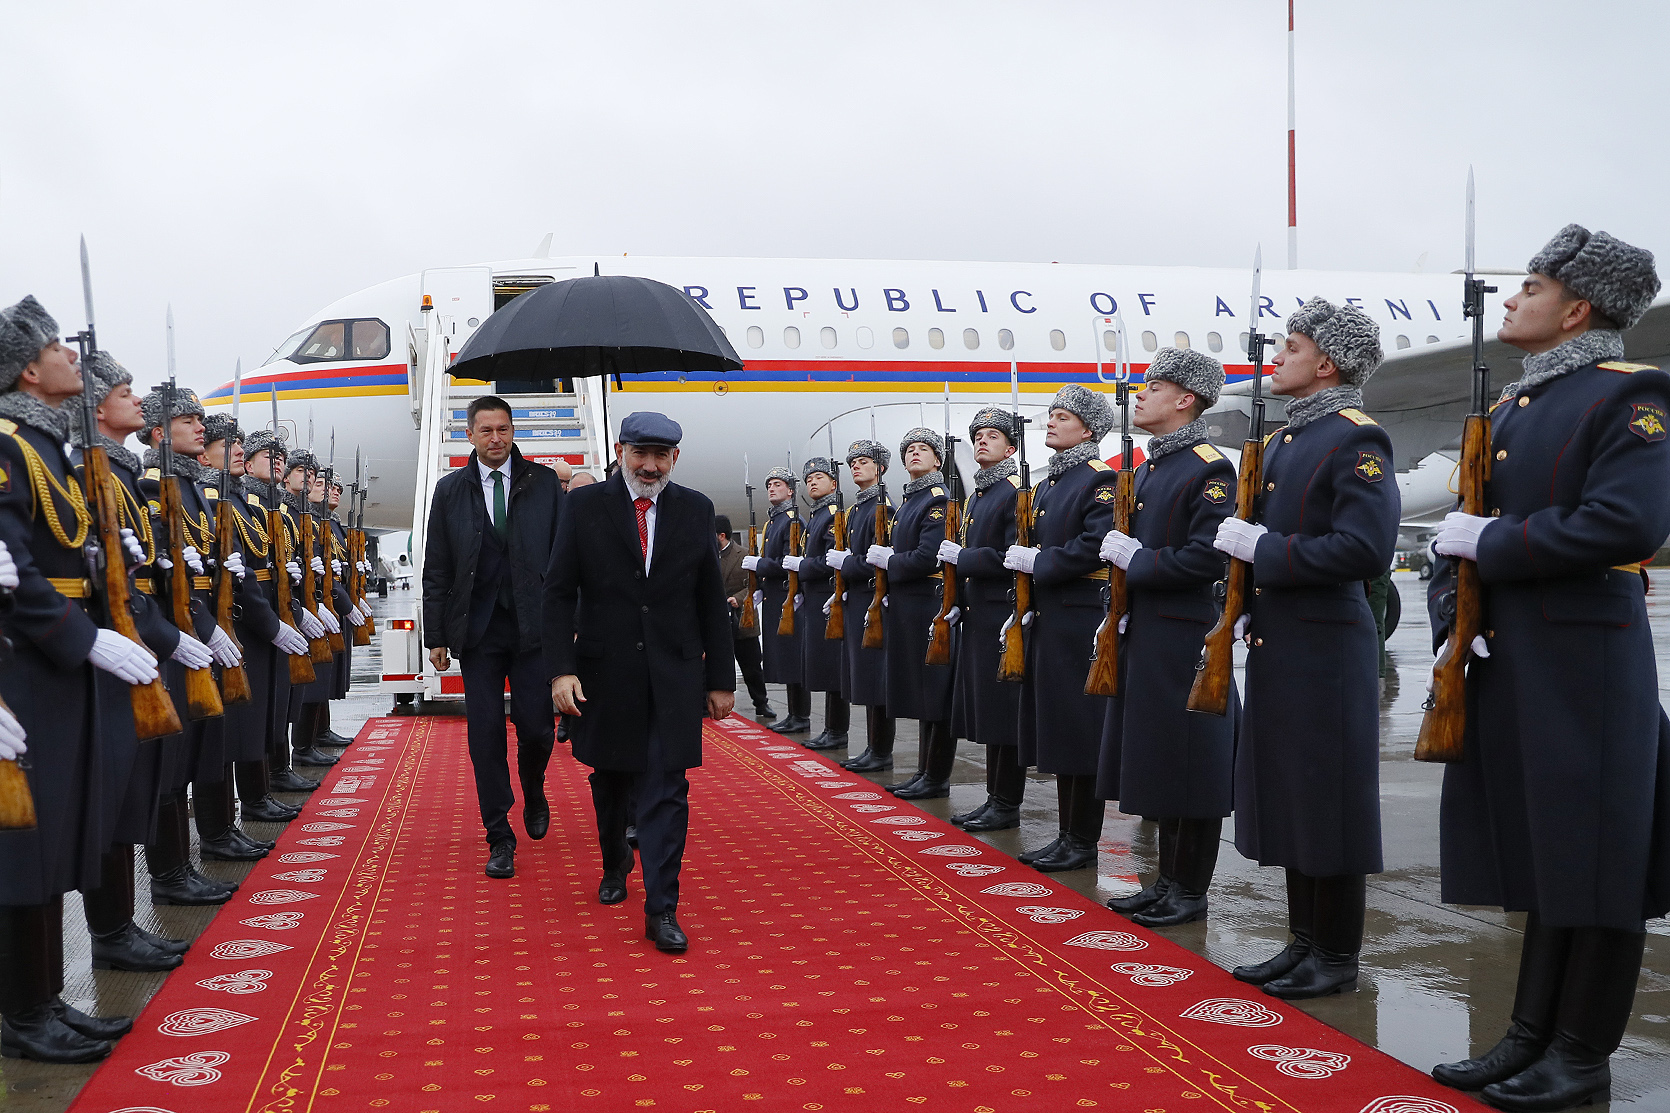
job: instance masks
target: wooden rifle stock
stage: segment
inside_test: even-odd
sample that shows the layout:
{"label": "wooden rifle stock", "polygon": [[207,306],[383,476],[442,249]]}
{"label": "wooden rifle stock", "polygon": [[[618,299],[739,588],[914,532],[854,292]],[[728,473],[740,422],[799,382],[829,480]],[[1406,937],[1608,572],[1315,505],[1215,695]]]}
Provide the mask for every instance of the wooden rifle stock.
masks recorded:
{"label": "wooden rifle stock", "polygon": [[[1109,562],[1108,567],[1109,580],[1107,612],[1096,634],[1091,665],[1084,690],[1085,695],[1112,697],[1119,695],[1119,624],[1129,610],[1126,571]],[[1131,515],[1134,507],[1134,471],[1122,466],[1116,477],[1115,519],[1114,529],[1129,535]]]}
{"label": "wooden rifle stock", "polygon": [[[884,605],[888,590],[886,570],[877,568],[875,579],[874,593],[865,617],[862,647],[866,649],[883,649],[885,644],[883,623]],[[886,545],[890,538],[890,522],[888,518],[885,496],[878,496],[874,531],[877,544]]]}
{"label": "wooden rifle stock", "polygon": [[[303,510],[299,526],[301,549],[300,559],[303,572],[302,597],[302,608],[315,612],[318,599],[318,580],[312,562],[315,555],[316,523],[312,513]],[[327,663],[333,657],[328,637],[321,636],[309,640],[309,659],[315,663]]]}
{"label": "wooden rifle stock", "polygon": [[[138,644],[143,644],[134,622],[125,549],[120,536],[120,510],[117,500],[116,481],[112,475],[106,450],[99,446],[89,446],[83,449],[83,483],[88,505],[93,509],[97,526],[97,540],[103,555],[103,566],[96,586],[102,599],[109,628]],[[182,727],[177,711],[159,676],[148,683],[131,686],[131,700],[137,738],[146,741],[181,732]]]}
{"label": "wooden rifle stock", "polygon": [[[779,637],[789,637],[795,634],[795,597],[800,594],[800,583],[798,573],[792,571],[788,573],[787,589],[788,593],[782,606],[777,633]],[[801,539],[801,524],[797,519],[790,522],[787,554],[800,557]]]}
{"label": "wooden rifle stock", "polygon": [[[1011,620],[1002,633],[1002,646],[997,679],[1003,682],[1021,682],[1025,676],[1024,638],[1024,619],[1031,610],[1032,577],[1029,573],[1016,572],[1014,579],[1013,593],[1015,605]],[[1032,490],[1028,488],[1017,492],[1015,503],[1016,529],[1016,545],[1030,546],[1032,529]]]}
{"label": "wooden rifle stock", "polygon": [[[290,577],[287,567],[291,557],[288,537],[281,506],[276,506],[268,512],[271,561],[280,617],[287,621],[295,619],[295,605]],[[292,685],[311,684],[317,677],[309,655],[289,655],[289,674]]]}
{"label": "wooden rifle stock", "polygon": [[[16,760],[0,760],[0,830],[12,830],[31,829],[38,825],[33,796],[25,773]],[[0,697],[0,707],[10,711],[9,706]]]}
{"label": "wooden rifle stock", "polygon": [[[159,480],[161,517],[166,530],[173,567],[169,572],[169,591],[172,622],[183,632],[190,633],[194,630],[191,612],[192,575],[183,555],[187,545],[184,526],[184,510],[180,477],[173,475],[162,475]],[[211,666],[185,669],[187,717],[193,721],[223,715],[224,708]]]}
{"label": "wooden rifle stock", "polygon": [[[925,656],[925,665],[951,665],[952,640],[949,614],[957,605],[957,566],[953,563],[941,561],[941,570],[943,581],[941,608],[931,623],[930,640]],[[946,537],[949,539],[960,535],[961,507],[956,501],[948,501],[946,512]]]}
{"label": "wooden rifle stock", "polygon": [[[222,491],[216,514],[216,551],[220,562],[216,586],[216,623],[242,654],[243,647],[235,633],[233,619],[235,576],[225,565],[227,555],[236,549],[234,514],[229,492]],[[253,698],[247,674],[242,664],[230,667],[221,667],[221,692],[224,703],[233,705],[248,702]]]}
{"label": "wooden rifle stock", "polygon": [[334,603],[334,588],[336,580],[333,561],[335,540],[334,532],[328,520],[322,519],[317,523],[324,570],[321,587],[321,603],[337,620],[338,629],[334,632],[327,630],[326,640],[333,653],[342,651],[347,647],[340,629],[342,616],[336,614]]}
{"label": "wooden rifle stock", "polygon": [[[738,620],[738,629],[751,634],[758,629],[757,607],[754,600],[758,589],[757,572],[747,571],[746,596],[743,602]],[[757,527],[750,525],[748,532],[748,555],[759,556]]]}
{"label": "wooden rifle stock", "polygon": [[365,585],[366,579],[364,571],[360,566],[363,561],[365,548],[363,531],[355,529],[348,532],[349,555],[352,566],[349,576],[349,595],[364,617],[364,621],[352,628],[352,641],[355,646],[368,646],[375,628],[370,617]]}
{"label": "wooden rifle stock", "polygon": [[[1472,655],[1472,642],[1483,630],[1483,595],[1476,562],[1464,559],[1456,559],[1455,612],[1448,637],[1433,667],[1433,689],[1428,699],[1414,755],[1417,760],[1432,762],[1456,762],[1462,760],[1466,719],[1465,668]],[[1491,433],[1489,416],[1474,413],[1465,419],[1460,467],[1460,511],[1471,515],[1486,516],[1485,485],[1489,478]]]}
{"label": "wooden rifle stock", "polygon": [[[845,627],[844,601],[845,589],[844,575],[832,565],[833,576],[833,593],[824,635],[826,640],[843,640]],[[845,550],[847,543],[846,510],[836,510],[833,515],[833,547],[837,550]]]}
{"label": "wooden rifle stock", "polygon": [[[1233,667],[1234,625],[1245,611],[1250,564],[1231,558],[1226,573],[1226,591],[1223,611],[1217,623],[1206,635],[1202,653],[1187,704],[1187,710],[1221,716],[1227,714]],[[1262,440],[1248,440],[1244,444],[1238,475],[1236,516],[1245,521],[1254,521],[1256,500],[1262,483],[1264,444]]]}

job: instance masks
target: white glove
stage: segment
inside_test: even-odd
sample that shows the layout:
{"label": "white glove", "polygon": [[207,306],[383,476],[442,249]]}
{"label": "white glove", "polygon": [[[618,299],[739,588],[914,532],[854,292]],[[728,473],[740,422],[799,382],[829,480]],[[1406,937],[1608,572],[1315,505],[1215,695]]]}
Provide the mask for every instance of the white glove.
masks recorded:
{"label": "white glove", "polygon": [[1447,514],[1439,528],[1433,543],[1434,549],[1441,554],[1476,561],[1479,538],[1486,528],[1495,522],[1494,518],[1466,514],[1458,511]]}
{"label": "white glove", "polygon": [[343,563],[339,560],[333,559],[331,563],[333,572],[333,576],[340,577],[343,570]]}
{"label": "white glove", "polygon": [[188,545],[184,548],[182,556],[187,566],[196,575],[202,576],[205,571],[201,556],[196,548]]}
{"label": "white glove", "polygon": [[1122,570],[1128,569],[1136,551],[1142,547],[1139,542],[1118,530],[1111,530],[1103,540],[1099,553],[1102,560],[1112,563]]}
{"label": "white glove", "polygon": [[274,634],[271,640],[273,645],[283,653],[294,656],[305,655],[308,651],[307,640],[293,627],[281,621],[278,632]]}
{"label": "white glove", "polygon": [[956,625],[960,620],[961,611],[960,606],[954,606],[946,613],[946,620],[948,625]]}
{"label": "white glove", "polygon": [[171,571],[174,565],[172,561],[165,556],[159,553],[155,559],[155,564],[164,571]]}
{"label": "white glove", "polygon": [[761,558],[758,556],[748,555],[743,557],[742,562],[742,566],[746,571],[757,572]]}
{"label": "white glove", "polygon": [[835,600],[833,594],[831,597],[825,601],[822,608],[823,612],[826,617],[830,616],[832,612],[832,608]]}
{"label": "white glove", "polygon": [[224,564],[225,570],[232,572],[240,582],[246,577],[246,570],[240,553],[232,552],[225,559]]}
{"label": "white glove", "polygon": [[[144,553],[142,545],[131,528],[122,528],[119,532],[124,547],[130,559],[130,563],[139,564],[144,563]],[[5,586],[15,586],[15,567],[13,571],[14,583]],[[3,582],[3,573],[0,573],[0,582]],[[6,557],[8,566],[10,557]]]}
{"label": "white glove", "polygon": [[1129,624],[1130,616],[1128,613],[1121,616],[1118,626],[1117,632],[1121,635],[1125,634]]}
{"label": "white glove", "polygon": [[0,541],[0,588],[13,589],[17,587],[20,581],[15,563],[4,543]]}
{"label": "white glove", "polygon": [[780,560],[783,566],[788,572],[798,573],[803,562],[804,558],[795,556],[786,555]]}
{"label": "white glove", "polygon": [[[1481,636],[1475,636],[1470,644],[1470,648],[1475,657],[1482,658],[1489,658],[1491,654],[1485,639]],[[1429,673],[1425,685],[1425,690],[1429,693],[1433,692],[1435,685],[1435,674]]]}
{"label": "white glove", "polygon": [[155,659],[145,648],[112,630],[99,629],[89,653],[89,661],[95,666],[130,684],[148,683],[157,678],[158,672]]}
{"label": "white glove", "polygon": [[936,555],[936,559],[949,564],[956,565],[963,547],[959,544],[947,539],[942,542]]}
{"label": "white glove", "polygon": [[325,629],[318,619],[304,605],[299,612],[299,620],[301,624],[301,631],[308,640],[317,640],[325,635]]}
{"label": "white glove", "polygon": [[797,593],[793,599],[793,609],[797,611],[801,608],[804,600],[804,596],[803,593]]}
{"label": "white glove", "polygon": [[753,595],[753,605],[757,608],[762,605],[763,599],[763,589],[756,589]]}
{"label": "white glove", "polygon": [[1233,637],[1238,640],[1245,639],[1249,627],[1251,619],[1250,615],[1243,613],[1236,621],[1233,631]]}
{"label": "white glove", "polygon": [[286,570],[290,575],[294,585],[300,585],[303,580],[303,573],[299,564],[296,561],[292,560],[285,564]]}
{"label": "white glove", "polygon": [[[1007,632],[1014,624],[1014,619],[1012,611],[1009,616],[1005,621],[999,633],[1000,643]],[[1033,612],[1029,611],[1023,616],[1021,624],[1023,628],[1030,625],[1033,618]]]}
{"label": "white glove", "polygon": [[329,633],[340,634],[340,623],[328,608],[322,602],[317,609],[317,617]]}
{"label": "white glove", "polygon": [[371,571],[371,566],[369,562],[364,560],[362,560],[356,563],[361,572],[369,574]]}
{"label": "white glove", "polygon": [[866,556],[866,562],[883,571],[887,570],[888,563],[894,555],[894,550],[890,547],[877,544],[873,544],[868,550]]}
{"label": "white glove", "polygon": [[189,633],[182,631],[178,645],[171,655],[172,659],[189,669],[199,669],[207,667],[213,663],[214,658],[208,647]]}
{"label": "white glove", "polygon": [[347,617],[355,627],[364,625],[366,618],[360,611],[356,605],[349,610]]}
{"label": "white glove", "polygon": [[1041,549],[1034,547],[1016,545],[1010,546],[1005,555],[1004,562],[1004,567],[1011,570],[1028,574],[1032,572]]}
{"label": "white glove", "polygon": [[310,565],[315,573],[321,576],[325,574],[325,570],[322,558],[318,556],[313,556],[310,561]]}
{"label": "white glove", "polygon": [[241,650],[223,630],[217,626],[212,630],[207,644],[215,659],[224,669],[240,665],[242,658]]}
{"label": "white glove", "polygon": [[826,561],[831,568],[837,567],[845,564],[852,555],[851,551],[839,549],[832,549],[827,551],[825,557]]}
{"label": "white glove", "polygon": [[27,746],[25,742],[26,733],[18,721],[8,708],[0,708],[0,760],[14,760],[27,751]]}
{"label": "white glove", "polygon": [[1267,532],[1267,526],[1249,523],[1239,518],[1229,517],[1221,522],[1213,544],[1215,548],[1238,560],[1249,563],[1253,561],[1258,539]]}

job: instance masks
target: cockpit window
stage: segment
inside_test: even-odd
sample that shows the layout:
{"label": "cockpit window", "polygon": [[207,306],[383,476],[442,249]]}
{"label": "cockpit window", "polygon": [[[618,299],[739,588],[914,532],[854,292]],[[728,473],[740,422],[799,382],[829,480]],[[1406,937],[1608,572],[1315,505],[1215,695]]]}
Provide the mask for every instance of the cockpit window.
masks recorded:
{"label": "cockpit window", "polygon": [[390,353],[390,333],[387,324],[377,319],[325,321],[295,334],[283,343],[269,359],[268,363],[284,359],[300,364],[385,359]]}

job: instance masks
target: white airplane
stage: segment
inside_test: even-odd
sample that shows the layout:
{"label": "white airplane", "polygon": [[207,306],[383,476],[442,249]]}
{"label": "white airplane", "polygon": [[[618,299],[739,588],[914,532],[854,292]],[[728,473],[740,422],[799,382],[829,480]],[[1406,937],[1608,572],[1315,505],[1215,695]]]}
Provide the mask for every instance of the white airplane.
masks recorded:
{"label": "white airplane", "polygon": [[[745,462],[757,487],[771,465],[843,453],[850,441],[870,436],[890,446],[917,424],[962,433],[981,405],[1009,405],[1014,391],[1028,416],[1039,416],[1062,383],[1113,383],[1117,322],[1122,320],[1133,378],[1139,381],[1152,352],[1165,345],[1196,348],[1224,361],[1231,383],[1210,418],[1213,439],[1234,451],[1249,430],[1251,367],[1245,355],[1250,277],[1246,270],[1021,263],[617,257],[532,258],[427,270],[356,291],[311,315],[242,386],[243,405],[261,413],[273,388],[292,436],[313,408],[338,433],[341,466],[356,443],[368,454],[373,483],[366,521],[374,531],[411,530],[422,450],[417,423],[430,344],[442,339],[452,354],[493,310],[542,283],[601,272],[646,276],[682,288],[723,327],[746,367],[727,374],[663,373],[626,378],[606,399],[611,429],[631,410],[665,411],[686,430],[677,479],[708,494],[738,527],[747,520],[743,489]],[[1360,306],[1380,323],[1387,360],[1366,390],[1366,409],[1389,429],[1394,445],[1408,538],[1434,523],[1453,500],[1452,461],[1437,453],[1456,440],[1471,394],[1470,324],[1461,317],[1461,275],[1265,270],[1259,328],[1280,338],[1287,315],[1313,294]],[[1669,296],[1626,336],[1630,358],[1652,363],[1670,353]],[[1519,375],[1518,354],[1492,339],[1485,344],[1495,391]],[[1493,337],[1503,301],[1518,287],[1518,273],[1501,272],[1485,312],[1486,334]],[[612,435],[602,439],[604,460],[562,450],[557,439],[523,445],[526,451],[550,444],[572,464],[601,472]],[[1039,420],[1027,442],[1034,467],[1046,460]],[[205,397],[206,406],[231,404],[231,383]],[[960,444],[962,475],[972,475],[972,454]],[[1120,451],[1117,432],[1102,444],[1109,457]],[[1280,421],[1280,400],[1271,399],[1269,429]]]}

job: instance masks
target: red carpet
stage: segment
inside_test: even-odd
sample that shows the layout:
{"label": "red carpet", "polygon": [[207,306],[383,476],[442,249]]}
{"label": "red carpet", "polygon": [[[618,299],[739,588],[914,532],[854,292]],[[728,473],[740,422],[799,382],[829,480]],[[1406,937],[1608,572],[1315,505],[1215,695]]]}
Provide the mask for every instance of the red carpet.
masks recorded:
{"label": "red carpet", "polygon": [[1073,1108],[1172,1113],[1200,1110],[1449,1113],[1476,1105],[1417,1072],[1231,979],[1226,973],[748,721],[710,727],[706,766],[692,776],[693,823],[680,914],[694,945],[685,957],[661,955],[644,942],[637,874],[627,904],[606,908],[595,901],[598,867],[584,770],[561,751],[551,765],[552,833],[540,844],[522,837],[514,881],[488,881],[480,871],[485,857],[461,719],[377,719],[201,939],[72,1107],[79,1113],[450,1111],[473,1109],[528,1111],[940,1110],[966,1113]]}

